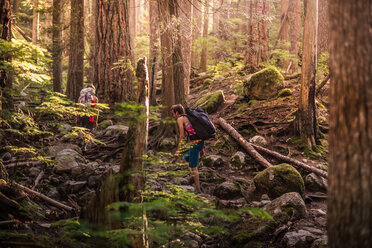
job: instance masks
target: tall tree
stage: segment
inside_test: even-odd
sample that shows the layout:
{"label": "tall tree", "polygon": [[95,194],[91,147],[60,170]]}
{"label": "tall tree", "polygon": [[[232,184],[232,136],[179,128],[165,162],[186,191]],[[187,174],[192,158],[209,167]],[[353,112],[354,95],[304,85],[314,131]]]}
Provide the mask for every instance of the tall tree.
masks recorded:
{"label": "tall tree", "polygon": [[204,3],[204,7],[203,16],[204,14],[203,23],[203,34],[202,47],[200,65],[200,69],[202,72],[206,72],[207,70],[207,62],[208,42],[208,35],[209,19],[208,15],[209,9],[209,0],[205,0]]}
{"label": "tall tree", "polygon": [[96,0],[96,32],[95,53],[94,76],[94,81],[97,85],[98,97],[104,102],[112,104],[123,101],[133,99],[133,82],[134,76],[132,68],[133,62],[133,54],[129,29],[129,0],[113,0],[109,1],[103,0]]}
{"label": "tall tree", "polygon": [[318,30],[319,28],[318,34],[319,32],[318,39],[318,55],[319,55],[324,52],[328,52],[329,36],[329,16],[328,11],[329,13],[328,7],[329,3],[327,2],[330,0],[319,0],[319,15]]}
{"label": "tall tree", "polygon": [[150,97],[149,95],[150,100],[150,104],[153,106],[157,105],[156,98],[156,90],[157,74],[159,62],[160,54],[160,44],[159,21],[159,17],[158,0],[149,0],[149,28],[150,26],[149,39],[150,48],[149,55],[149,60],[148,62],[149,66],[148,71],[149,69],[149,77]]}
{"label": "tall tree", "polygon": [[[5,109],[9,110],[13,108],[12,96],[11,95],[12,85],[12,81],[8,70],[5,68],[8,67],[4,64],[11,61],[11,56],[8,54],[0,54],[0,63],[2,69],[0,69],[0,110]],[[10,42],[11,38],[11,4],[10,0],[0,0],[0,39]]]}
{"label": "tall tree", "polygon": [[318,141],[318,132],[316,112],[315,97],[316,70],[317,68],[317,38],[318,16],[318,0],[305,0],[305,14],[304,25],[303,48],[301,83],[297,124],[297,128],[301,136],[305,138],[309,145],[315,146]]}
{"label": "tall tree", "polygon": [[281,0],[280,3],[281,12],[280,16],[281,24],[281,32],[279,38],[280,40],[285,42],[289,40],[288,33],[288,0]]}
{"label": "tall tree", "polygon": [[53,90],[56,92],[62,92],[61,86],[62,84],[62,48],[63,50],[62,43],[62,24],[61,20],[62,2],[64,0],[53,0],[53,19],[52,34],[53,38],[52,43],[52,48],[53,70]]}
{"label": "tall tree", "polygon": [[329,159],[328,218],[328,227],[329,247],[334,248],[359,247],[372,247],[372,191],[372,168],[371,163],[372,145],[372,124],[372,92],[371,88],[372,68],[372,34],[371,30],[372,24],[372,2],[361,0],[334,0],[329,2],[330,24],[330,38],[332,82],[331,87],[329,148],[330,155]]}
{"label": "tall tree", "polygon": [[83,88],[84,72],[84,0],[71,0],[70,32],[69,55],[68,82],[67,80],[67,96],[71,99],[75,101],[78,99],[80,90]]}
{"label": "tall tree", "polygon": [[33,3],[33,14],[32,31],[32,41],[35,45],[36,44],[38,40],[39,30],[39,9],[38,4],[39,6],[39,1],[37,0],[33,0],[32,5]]}
{"label": "tall tree", "polygon": [[177,0],[178,11],[177,15],[179,20],[180,26],[180,46],[182,55],[181,59],[183,67],[184,80],[183,84],[184,88],[184,92],[186,99],[189,94],[189,85],[191,69],[191,55],[192,33],[192,1],[181,1]]}
{"label": "tall tree", "polygon": [[[288,9],[289,31],[289,37],[291,45],[290,50],[291,54],[295,55],[297,58],[299,49],[298,43],[299,37],[300,39],[301,27],[301,0],[289,0]],[[297,64],[292,61],[292,66],[291,64],[292,72],[296,71],[298,67]]]}
{"label": "tall tree", "polygon": [[198,58],[199,60],[197,42],[200,37],[201,33],[202,23],[202,15],[201,8],[202,6],[200,0],[193,0],[192,21],[192,47],[191,62],[191,66],[193,67],[197,67],[198,65]]}
{"label": "tall tree", "polygon": [[134,50],[135,46],[136,28],[137,17],[136,14],[136,0],[129,0],[128,5],[128,13],[129,17],[128,21],[129,23],[130,41],[130,45]]}

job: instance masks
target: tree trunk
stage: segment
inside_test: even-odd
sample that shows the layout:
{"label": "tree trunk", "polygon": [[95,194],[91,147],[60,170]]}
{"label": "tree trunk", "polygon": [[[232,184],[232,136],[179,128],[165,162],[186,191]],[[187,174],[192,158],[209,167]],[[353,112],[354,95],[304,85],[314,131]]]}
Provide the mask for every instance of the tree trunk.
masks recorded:
{"label": "tree trunk", "polygon": [[62,93],[62,52],[62,25],[61,18],[62,4],[62,0],[53,0],[53,22],[52,31],[53,41],[52,48],[53,70],[53,91],[58,92]]}
{"label": "tree trunk", "polygon": [[203,30],[203,34],[202,47],[200,65],[200,71],[202,72],[206,72],[207,70],[207,61],[208,43],[208,33],[209,19],[208,15],[209,9],[209,0],[205,0],[204,5],[204,11]]}
{"label": "tree trunk", "polygon": [[258,39],[258,12],[257,8],[258,0],[251,0],[249,6],[249,20],[247,36],[248,35],[247,47],[247,51],[245,59],[246,66],[247,65],[252,68],[256,68],[258,65],[258,46],[259,48]]}
{"label": "tree trunk", "polygon": [[297,119],[297,129],[301,136],[306,139],[309,145],[315,146],[318,141],[318,132],[315,99],[315,87],[317,63],[317,30],[318,20],[317,16],[318,10],[318,0],[305,0],[305,7],[304,33],[303,42],[303,50],[302,65],[301,84],[299,104],[299,109]]}
{"label": "tree trunk", "polygon": [[371,143],[372,123],[372,93],[371,89],[372,67],[372,34],[371,30],[372,24],[372,2],[360,0],[335,0],[329,2],[330,18],[330,37],[332,82],[331,87],[330,110],[329,156],[328,207],[328,235],[330,248],[365,247],[372,247],[372,191],[372,170],[371,161],[372,148]]}
{"label": "tree trunk", "polygon": [[[288,16],[289,24],[289,32],[291,47],[290,46],[290,51],[294,56],[298,57],[299,46],[298,45],[298,41],[300,37],[301,29],[301,0],[289,0]],[[296,72],[298,67],[296,62],[292,61],[292,73]]]}
{"label": "tree trunk", "polygon": [[199,56],[198,49],[198,39],[200,38],[202,25],[202,14],[201,10],[202,6],[200,0],[193,0],[192,21],[192,47],[191,62],[191,66],[197,68],[198,68],[198,60]]}
{"label": "tree trunk", "polygon": [[133,53],[131,44],[131,40],[129,32],[129,12],[128,4],[129,0],[113,0],[109,1],[103,0],[96,0],[97,6],[96,11],[96,21],[97,25],[96,30],[95,54],[94,77],[94,81],[97,85],[98,96],[102,102],[112,104],[133,99],[133,81],[134,77],[132,69],[133,61]]}
{"label": "tree trunk", "polygon": [[67,82],[67,95],[71,100],[75,101],[78,99],[80,90],[83,88],[84,72],[84,0],[71,0],[71,16],[70,33],[69,56],[68,81]]}
{"label": "tree trunk", "polygon": [[270,10],[269,12],[270,5],[268,1],[264,0],[261,1],[263,2],[260,2],[260,7],[261,19],[259,23],[259,54],[260,54],[258,63],[260,64],[267,61],[269,57],[269,50],[268,46],[269,30],[268,26],[269,20],[269,16]]}
{"label": "tree trunk", "polygon": [[288,0],[281,0],[281,13],[280,17],[281,21],[282,30],[280,34],[279,39],[284,42],[288,41],[289,40],[288,27]]}
{"label": "tree trunk", "polygon": [[[2,114],[2,110],[13,110],[13,103],[11,94],[12,88],[12,82],[10,74],[8,70],[4,69],[0,69],[0,111]],[[0,39],[10,42],[11,40],[11,4],[10,0],[0,0]],[[11,62],[11,56],[6,54],[0,54],[0,61],[4,61]]]}
{"label": "tree trunk", "polygon": [[137,22],[136,13],[136,0],[129,0],[128,5],[129,20],[128,18],[129,25],[130,41],[130,45],[133,50],[135,47],[136,28],[136,20]]}
{"label": "tree trunk", "polygon": [[18,12],[20,4],[20,0],[13,0],[12,3],[12,15],[16,16]]}
{"label": "tree trunk", "polygon": [[140,59],[137,64],[137,68],[136,73],[138,81],[137,96],[137,100],[136,102],[138,106],[145,106],[145,108],[139,108],[138,113],[141,117],[146,116],[146,118],[139,118],[138,122],[133,124],[128,131],[127,138],[127,144],[123,152],[120,167],[120,174],[124,175],[120,185],[125,189],[122,195],[121,200],[132,202],[139,202],[141,198],[139,192],[144,189],[144,167],[143,169],[144,162],[142,157],[146,152],[148,140],[149,105],[149,101],[148,97],[149,93],[148,80],[148,75],[146,63],[146,59]]}
{"label": "tree trunk", "polygon": [[38,4],[39,4],[38,0],[33,0],[32,5],[33,3],[33,14],[32,31],[32,43],[36,44],[38,40],[39,26],[39,15]]}
{"label": "tree trunk", "polygon": [[[219,29],[220,23],[219,25],[220,19],[220,11],[222,4],[221,0],[213,0],[213,19],[212,32],[214,36],[218,36],[216,35],[219,33]],[[201,1],[199,0],[194,0],[197,2],[201,3]],[[201,12],[201,8],[200,6],[200,10]]]}
{"label": "tree trunk", "polygon": [[182,59],[183,70],[184,76],[183,75],[184,80],[183,84],[184,90],[184,95],[185,99],[184,103],[186,103],[189,92],[190,77],[191,69],[191,58],[192,24],[192,1],[183,1],[177,0],[178,12],[177,16],[179,16],[179,20],[181,24],[180,27],[180,40],[181,44],[180,44]]}
{"label": "tree trunk", "polygon": [[86,36],[87,43],[89,47],[89,54],[87,58],[89,64],[89,68],[86,72],[86,74],[87,82],[92,83],[93,83],[94,79],[94,65],[95,57],[94,59],[95,53],[95,26],[96,28],[95,19],[95,15],[96,1],[92,0],[85,0],[85,17],[86,15],[85,22],[85,29],[88,31],[86,32],[87,38]]}
{"label": "tree trunk", "polygon": [[149,54],[149,77],[150,97],[149,95],[150,100],[150,104],[153,106],[157,105],[156,98],[156,92],[157,74],[160,56],[160,47],[159,18],[159,12],[157,0],[150,0],[149,3],[149,27],[150,25],[149,40],[150,49]]}
{"label": "tree trunk", "polygon": [[329,41],[329,31],[330,33],[329,26],[329,16],[328,11],[329,13],[328,6],[328,0],[318,0],[319,2],[319,12],[318,35],[318,56],[323,53],[329,51],[328,47]]}

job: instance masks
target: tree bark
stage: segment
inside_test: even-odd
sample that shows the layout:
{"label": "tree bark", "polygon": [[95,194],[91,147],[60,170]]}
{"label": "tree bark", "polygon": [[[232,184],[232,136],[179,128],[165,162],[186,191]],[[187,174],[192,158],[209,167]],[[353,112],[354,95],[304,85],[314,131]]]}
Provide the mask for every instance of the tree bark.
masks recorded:
{"label": "tree bark", "polygon": [[106,102],[112,105],[117,102],[127,101],[134,98],[133,87],[134,76],[133,71],[133,53],[131,43],[131,38],[129,32],[129,12],[128,4],[129,0],[113,0],[109,1],[103,0],[96,0],[97,5],[96,12],[96,21],[97,25],[96,30],[95,54],[94,77],[94,81],[97,85],[98,98],[103,102]]}
{"label": "tree bark", "polygon": [[280,32],[279,39],[280,40],[285,42],[289,40],[288,27],[289,29],[288,22],[288,0],[281,0],[280,4],[281,8],[280,21],[281,19],[281,29],[282,31]]}
{"label": "tree bark", "polygon": [[203,29],[203,34],[202,47],[200,65],[200,71],[205,72],[207,71],[207,61],[208,43],[208,32],[209,20],[208,16],[209,8],[209,0],[205,0],[204,5],[204,9],[203,14],[204,12]]}
{"label": "tree bark", "polygon": [[372,34],[371,30],[372,24],[372,2],[360,0],[335,0],[329,2],[330,26],[330,57],[332,77],[330,100],[329,166],[328,209],[328,226],[329,248],[361,247],[372,247],[372,168],[371,163],[372,145],[372,124],[372,90],[371,86],[372,70]]}
{"label": "tree bark", "polygon": [[62,93],[62,52],[63,47],[62,46],[62,25],[61,18],[62,4],[62,0],[53,0],[53,14],[52,12],[53,17],[52,36],[53,36],[52,47],[53,72],[53,91],[58,92]]}
{"label": "tree bark", "polygon": [[[301,0],[289,0],[288,16],[289,30],[289,37],[291,45],[290,50],[291,54],[296,55],[294,56],[298,57],[299,46],[298,45],[298,41],[300,37],[301,29]],[[294,73],[297,71],[298,67],[297,63],[293,61],[291,62],[293,62],[291,68],[292,68],[291,72]]]}
{"label": "tree bark", "polygon": [[178,11],[179,21],[182,24],[180,25],[181,49],[182,61],[184,77],[183,88],[184,86],[185,104],[189,94],[189,90],[191,67],[191,55],[192,33],[192,0],[188,1],[183,1],[177,0]]}
{"label": "tree bark", "polygon": [[156,93],[157,73],[159,64],[160,54],[160,44],[159,21],[159,12],[157,0],[149,0],[149,27],[150,25],[149,40],[150,47],[149,56],[149,69],[148,67],[149,73],[149,77],[150,97],[149,95],[150,100],[150,104],[153,106],[157,105],[156,98]]}
{"label": "tree bark", "polygon": [[329,43],[329,31],[330,33],[329,26],[329,16],[328,12],[329,12],[328,8],[329,4],[328,1],[330,0],[318,0],[319,2],[319,11],[318,34],[319,32],[318,39],[318,48],[317,53],[318,51],[318,56],[323,53],[329,51],[328,45]]}
{"label": "tree bark", "polygon": [[272,166],[269,162],[256,151],[251,144],[244,139],[237,131],[222,118],[218,118],[218,124],[229,134],[247,151],[249,155],[253,157],[259,164],[266,168]]}
{"label": "tree bark", "polygon": [[199,39],[201,35],[202,23],[202,14],[201,10],[202,6],[200,0],[193,0],[192,21],[192,47],[191,62],[191,66],[197,68],[198,68],[198,61],[199,55],[198,50],[198,39]]}
{"label": "tree bark", "polygon": [[131,46],[133,50],[135,47],[136,27],[137,18],[136,15],[136,0],[129,0],[127,7],[128,5],[129,20],[128,18],[129,26],[130,42],[130,46]]}
{"label": "tree bark", "polygon": [[[13,103],[11,94],[12,88],[12,82],[10,73],[7,69],[3,68],[4,69],[0,69],[0,111],[2,114],[2,110],[13,110]],[[0,39],[10,42],[11,40],[11,5],[10,0],[0,0]],[[11,62],[11,56],[8,54],[0,54],[0,64],[2,64],[1,60],[2,61]]]}
{"label": "tree bark", "polygon": [[302,65],[301,84],[299,103],[299,109],[297,119],[297,129],[301,136],[307,141],[309,145],[314,146],[318,143],[318,132],[316,111],[315,98],[315,87],[317,63],[317,26],[318,20],[317,16],[318,10],[318,0],[305,0],[305,17],[304,26],[303,49]]}
{"label": "tree bark", "polygon": [[33,6],[33,14],[32,31],[32,43],[36,44],[38,40],[39,26],[39,12],[38,7],[39,3],[38,0],[33,0],[32,4]]}
{"label": "tree bark", "polygon": [[71,100],[75,101],[78,99],[80,91],[83,87],[84,73],[84,0],[71,0],[71,12],[70,33],[69,56],[68,80],[67,83],[67,95]]}

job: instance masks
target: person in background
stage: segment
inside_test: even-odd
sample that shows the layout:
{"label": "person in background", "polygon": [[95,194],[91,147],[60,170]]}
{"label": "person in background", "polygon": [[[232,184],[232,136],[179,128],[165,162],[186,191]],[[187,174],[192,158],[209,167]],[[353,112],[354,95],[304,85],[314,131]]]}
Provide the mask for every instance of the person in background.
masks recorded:
{"label": "person in background", "polygon": [[[93,84],[88,84],[86,88],[82,89],[80,92],[80,96],[78,99],[77,103],[83,104],[87,107],[91,108],[95,108],[97,103],[98,103],[98,99],[95,95],[95,88]],[[97,115],[89,116],[86,115],[77,117],[77,125],[88,129],[92,132],[93,128],[97,127],[98,121],[98,112],[97,110]]]}
{"label": "person in background", "polygon": [[197,194],[201,193],[201,189],[200,185],[198,169],[199,155],[204,147],[204,141],[196,137],[196,133],[186,115],[184,108],[181,104],[171,106],[171,110],[173,117],[177,120],[177,124],[179,128],[179,134],[180,132],[178,148],[174,156],[177,157],[181,154],[185,146],[185,140],[184,142],[185,134],[185,130],[189,136],[190,142],[190,148],[186,154],[184,154],[184,158],[189,164],[189,171],[193,174],[195,183],[195,191]]}

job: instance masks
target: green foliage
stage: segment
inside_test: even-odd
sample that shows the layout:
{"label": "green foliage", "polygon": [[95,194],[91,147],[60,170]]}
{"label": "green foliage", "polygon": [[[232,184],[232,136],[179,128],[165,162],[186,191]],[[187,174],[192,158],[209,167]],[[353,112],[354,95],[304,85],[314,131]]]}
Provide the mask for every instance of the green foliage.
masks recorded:
{"label": "green foliage", "polygon": [[329,65],[328,67],[329,61],[329,54],[328,52],[324,52],[322,53],[321,53],[318,59],[317,64],[317,69],[318,73],[325,75],[329,74]]}

